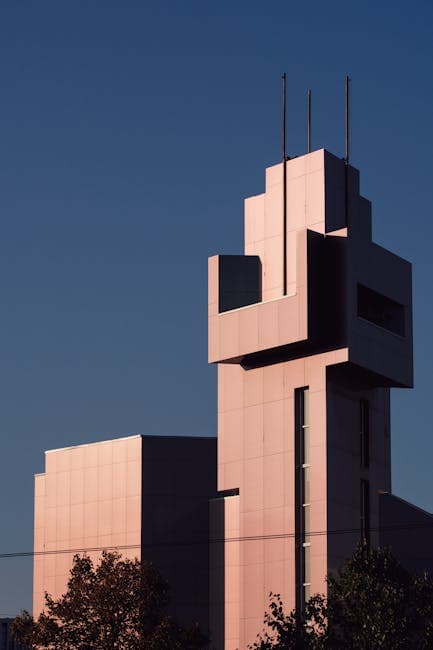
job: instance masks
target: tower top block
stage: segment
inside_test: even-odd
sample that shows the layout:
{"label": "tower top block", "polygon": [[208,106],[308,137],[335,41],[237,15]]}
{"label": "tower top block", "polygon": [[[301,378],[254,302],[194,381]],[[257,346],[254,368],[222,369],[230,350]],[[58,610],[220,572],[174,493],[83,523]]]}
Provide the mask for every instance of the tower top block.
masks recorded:
{"label": "tower top block", "polygon": [[[359,171],[326,150],[322,149],[286,162],[286,185],[285,189],[283,163],[266,168],[265,193],[245,199],[245,255],[233,256],[220,255],[209,258],[209,362],[239,364],[248,369],[346,347],[349,361],[355,372],[365,373],[379,386],[412,387],[413,381],[411,264],[371,241],[371,203],[359,194]],[[284,190],[287,196],[284,215]]]}

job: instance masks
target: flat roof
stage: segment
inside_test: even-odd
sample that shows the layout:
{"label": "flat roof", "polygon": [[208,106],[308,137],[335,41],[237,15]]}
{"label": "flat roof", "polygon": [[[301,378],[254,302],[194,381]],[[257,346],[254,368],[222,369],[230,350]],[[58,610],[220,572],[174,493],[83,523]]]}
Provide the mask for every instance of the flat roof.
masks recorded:
{"label": "flat roof", "polygon": [[188,439],[216,439],[216,435],[203,436],[187,435],[170,435],[146,434],[140,433],[127,436],[117,437],[100,441],[96,441],[88,443],[82,443],[77,445],[73,445],[61,448],[50,449],[45,451],[45,454],[51,453],[95,445],[105,444],[117,441],[128,440],[136,438],[168,438],[175,439],[179,438]]}

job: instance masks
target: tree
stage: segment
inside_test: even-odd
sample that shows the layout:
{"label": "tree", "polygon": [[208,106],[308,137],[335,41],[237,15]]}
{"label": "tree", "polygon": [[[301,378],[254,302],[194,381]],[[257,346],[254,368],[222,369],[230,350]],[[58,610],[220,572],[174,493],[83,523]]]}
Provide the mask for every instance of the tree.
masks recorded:
{"label": "tree", "polygon": [[251,650],[285,650],[289,648],[311,650],[324,648],[324,641],[327,632],[326,611],[326,601],[322,595],[314,595],[308,600],[302,618],[296,610],[292,610],[287,616],[284,612],[283,603],[279,594],[270,593],[270,601],[269,612],[265,612],[264,621],[265,629],[257,638],[257,642],[247,647]]}
{"label": "tree", "polygon": [[167,583],[153,564],[136,560],[122,559],[118,552],[104,552],[96,568],[88,556],[75,555],[66,593],[55,601],[49,594],[45,595],[45,610],[36,621],[25,611],[12,622],[11,631],[16,640],[34,647],[58,650],[192,650],[206,647],[207,641],[196,625],[186,629],[178,625],[164,613],[169,601]]}
{"label": "tree", "polygon": [[328,629],[329,643],[333,643],[335,647],[372,648],[432,648],[433,580],[427,573],[420,576],[410,574],[387,549],[368,549],[364,546],[360,546],[338,574],[328,578]]}
{"label": "tree", "polygon": [[250,650],[258,650],[298,648],[366,649],[433,648],[433,579],[426,573],[422,575],[412,575],[402,567],[388,549],[369,549],[364,545],[360,545],[338,573],[327,577],[328,596],[314,595],[307,603],[302,617],[294,611],[285,616],[280,596],[271,594],[270,610],[264,616],[265,629],[254,644],[249,646]]}

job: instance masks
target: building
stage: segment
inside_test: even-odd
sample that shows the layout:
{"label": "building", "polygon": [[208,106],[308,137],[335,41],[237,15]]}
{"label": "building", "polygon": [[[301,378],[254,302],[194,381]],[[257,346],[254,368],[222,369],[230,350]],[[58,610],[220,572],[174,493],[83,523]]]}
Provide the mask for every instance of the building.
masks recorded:
{"label": "building", "polygon": [[137,435],[125,438],[49,451],[45,455],[45,472],[35,476],[35,513],[33,613],[36,617],[43,609],[45,591],[57,598],[65,591],[74,553],[85,550],[96,562],[103,549],[118,549],[123,556],[153,561],[169,582],[172,604],[170,612],[180,622],[191,623],[198,620],[203,630],[208,630],[209,563],[208,558],[208,502],[215,495],[216,473],[216,439],[208,437],[174,437]]}
{"label": "building", "polygon": [[371,241],[371,203],[359,193],[359,171],[323,149],[267,168],[265,192],[245,202],[245,254],[209,258],[209,361],[218,365],[218,450],[215,439],[138,436],[46,452],[46,471],[35,478],[34,614],[42,611],[44,590],[58,597],[65,587],[74,551],[87,550],[96,560],[103,548],[117,548],[125,555],[155,561],[172,587],[172,614],[181,622],[199,621],[203,630],[210,630],[212,647],[218,650],[240,650],[254,641],[262,626],[270,592],[280,594],[287,610],[302,608],[311,593],[326,592],[326,575],[342,565],[361,538],[373,545],[388,545],[409,569],[433,569],[433,516],[392,495],[390,453],[390,388],[409,388],[413,385],[411,264]]}
{"label": "building", "polygon": [[28,650],[28,647],[18,643],[13,640],[10,634],[10,624],[14,619],[6,617],[4,618],[0,618],[0,650]]}
{"label": "building", "polygon": [[359,171],[323,149],[267,168],[265,192],[245,201],[245,254],[209,258],[209,361],[218,365],[218,498],[211,503],[211,631],[217,649],[245,648],[262,628],[269,592],[280,593],[286,609],[301,608],[311,593],[326,592],[325,576],[349,557],[360,538],[374,545],[386,542],[409,565],[419,568],[432,565],[431,532],[414,558],[412,530],[400,535],[403,522],[433,523],[431,516],[391,495],[390,438],[390,388],[410,388],[413,383],[411,264],[371,241],[371,203],[359,193]]}

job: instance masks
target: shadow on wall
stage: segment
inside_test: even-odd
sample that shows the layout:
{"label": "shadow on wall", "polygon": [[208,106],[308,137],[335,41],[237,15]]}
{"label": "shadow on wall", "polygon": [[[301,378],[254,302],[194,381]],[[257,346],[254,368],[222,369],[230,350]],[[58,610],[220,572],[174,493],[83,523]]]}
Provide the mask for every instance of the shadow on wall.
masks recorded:
{"label": "shadow on wall", "polygon": [[197,622],[205,634],[209,629],[209,502],[216,494],[216,438],[173,437],[169,439],[154,437],[150,439],[143,437],[142,510],[142,559],[154,562],[168,582],[170,589],[170,600],[169,613],[181,624],[187,626]]}
{"label": "shadow on wall", "polygon": [[390,548],[392,552],[409,571],[420,573],[426,570],[433,576],[433,515],[402,499],[391,494],[381,494],[379,500],[380,524],[380,546]]}
{"label": "shadow on wall", "polygon": [[210,558],[210,633],[211,639],[210,648],[215,649],[224,648],[225,640],[225,547],[224,538],[225,540],[225,500],[223,497],[210,500],[210,542],[209,546]]}

